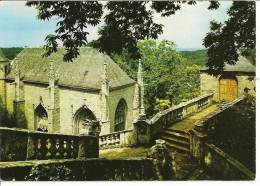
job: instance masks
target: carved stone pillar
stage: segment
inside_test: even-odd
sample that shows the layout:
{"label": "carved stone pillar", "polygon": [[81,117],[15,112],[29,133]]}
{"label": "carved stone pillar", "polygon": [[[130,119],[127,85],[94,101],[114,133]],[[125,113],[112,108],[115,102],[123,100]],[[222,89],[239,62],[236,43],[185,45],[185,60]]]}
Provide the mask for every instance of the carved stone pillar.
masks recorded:
{"label": "carved stone pillar", "polygon": [[100,101],[101,119],[101,134],[108,133],[110,133],[110,128],[109,111],[109,105],[108,101],[109,95],[109,82],[107,72],[107,63],[104,63],[103,70],[102,81],[100,95]]}
{"label": "carved stone pillar", "polygon": [[19,63],[17,59],[15,59],[13,64],[15,79],[14,86],[15,84],[15,99],[13,102],[14,110],[14,114],[16,119],[17,125],[17,127],[22,128],[27,128],[27,123],[25,115],[25,104],[23,92],[23,81],[22,83],[20,76],[21,78],[21,71],[20,73]]}
{"label": "carved stone pillar", "polygon": [[48,110],[48,116],[50,127],[50,132],[60,132],[60,118],[59,97],[59,90],[57,85],[56,84],[56,83],[58,79],[58,73],[55,71],[54,66],[54,61],[52,61],[50,62],[49,73],[49,92],[50,104]]}
{"label": "carved stone pillar", "polygon": [[134,119],[137,120],[142,120],[146,119],[146,117],[144,105],[144,88],[143,75],[141,62],[139,59],[139,63],[137,77],[137,82],[135,86],[134,100],[133,105],[133,111]]}
{"label": "carved stone pillar", "polygon": [[139,89],[139,93],[140,91],[139,96],[140,94],[139,99],[139,104],[140,102],[139,109],[139,118],[144,118],[146,117],[144,105],[144,87],[143,76],[143,72],[141,62],[141,60],[139,60],[138,72],[137,77],[137,82],[139,86],[140,90]]}

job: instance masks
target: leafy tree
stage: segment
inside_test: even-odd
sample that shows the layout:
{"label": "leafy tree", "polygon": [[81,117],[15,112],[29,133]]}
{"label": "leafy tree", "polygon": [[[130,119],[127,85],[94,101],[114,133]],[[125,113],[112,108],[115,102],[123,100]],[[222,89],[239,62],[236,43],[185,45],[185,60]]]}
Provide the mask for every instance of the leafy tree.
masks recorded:
{"label": "leafy tree", "polygon": [[145,102],[148,115],[152,115],[155,111],[156,100],[157,98],[157,109],[159,100],[164,100],[163,102],[169,101],[170,105],[178,104],[181,102],[186,101],[194,97],[198,96],[199,92],[199,67],[196,65],[188,66],[184,63],[184,59],[176,50],[174,43],[166,40],[159,42],[159,43],[153,40],[146,40],[140,41],[137,44],[140,54],[144,72],[144,80],[146,84],[145,89]]}
{"label": "leafy tree", "polygon": [[130,54],[124,49],[123,50],[121,54],[114,53],[110,54],[110,56],[120,67],[122,69],[128,74],[128,76],[132,78],[132,79],[136,79],[137,76],[136,71],[137,73],[138,64],[136,60],[131,58]]}
{"label": "leafy tree", "polygon": [[[55,33],[46,37],[46,50],[45,57],[57,51],[58,41],[60,41],[66,49],[66,52],[64,56],[64,61],[71,61],[79,55],[79,47],[87,45],[87,29],[89,25],[96,26],[100,21],[105,8],[108,10],[105,16],[105,20],[106,26],[102,28],[99,32],[101,36],[97,41],[93,43],[96,46],[109,53],[115,52],[117,53],[121,52],[123,48],[127,49],[133,57],[139,57],[136,46],[137,41],[141,39],[150,38],[156,39],[162,32],[163,25],[154,23],[153,16],[155,11],[163,16],[169,16],[175,14],[176,11],[180,10],[182,5],[186,3],[192,5],[197,3],[194,1],[167,1],[169,2],[153,1],[152,2],[146,1],[107,2],[104,6],[97,1],[72,2],[62,1],[51,2],[41,1],[30,1],[26,3],[29,6],[36,6],[38,13],[38,18],[44,20],[48,20],[54,17],[59,19]],[[210,1],[209,9],[216,9],[220,4],[216,1]]]}
{"label": "leafy tree", "polygon": [[88,34],[87,29],[89,25],[95,26],[99,24],[103,13],[103,8],[102,4],[96,1],[83,1],[79,2],[75,1],[74,2],[62,1],[30,1],[26,3],[29,6],[36,6],[38,13],[38,18],[44,20],[48,20],[54,17],[58,17],[57,29],[55,30],[55,34],[51,34],[46,37],[46,45],[44,46],[46,49],[44,56],[48,56],[52,53],[57,51],[58,45],[58,41],[61,41],[63,45],[66,49],[66,53],[64,55],[64,61],[70,61],[75,58],[79,55],[79,47],[85,46],[87,43],[87,36]]}
{"label": "leafy tree", "polygon": [[228,11],[229,19],[223,23],[219,23],[212,20],[210,28],[211,30],[206,36],[203,43],[206,48],[208,48],[208,60],[207,65],[209,68],[209,73],[215,75],[220,74],[223,70],[225,63],[230,64],[235,64],[238,59],[239,55],[238,51],[241,49],[245,51],[254,50],[255,48],[255,32],[256,28],[255,11],[255,1],[234,1],[232,6]]}

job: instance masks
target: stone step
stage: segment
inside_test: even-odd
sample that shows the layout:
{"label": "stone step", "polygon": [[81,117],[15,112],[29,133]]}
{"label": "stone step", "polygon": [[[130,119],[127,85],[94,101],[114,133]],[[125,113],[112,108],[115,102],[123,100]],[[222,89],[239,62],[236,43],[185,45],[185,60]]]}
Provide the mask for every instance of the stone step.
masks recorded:
{"label": "stone step", "polygon": [[159,137],[167,142],[175,144],[189,148],[190,144],[190,143],[185,140],[177,138],[174,136],[166,136],[163,135]]}
{"label": "stone step", "polygon": [[167,128],[166,131],[177,133],[178,133],[186,137],[189,137],[189,134],[187,132],[180,130],[173,129],[171,128]]}
{"label": "stone step", "polygon": [[174,138],[188,142],[190,141],[189,135],[185,133],[185,134],[177,132],[178,131],[169,130],[168,129],[164,130],[161,134],[161,136],[175,137]]}
{"label": "stone step", "polygon": [[185,153],[189,153],[190,150],[188,150],[190,149],[179,145],[167,142],[166,141],[166,146],[169,148],[171,148],[177,151],[178,152]]}

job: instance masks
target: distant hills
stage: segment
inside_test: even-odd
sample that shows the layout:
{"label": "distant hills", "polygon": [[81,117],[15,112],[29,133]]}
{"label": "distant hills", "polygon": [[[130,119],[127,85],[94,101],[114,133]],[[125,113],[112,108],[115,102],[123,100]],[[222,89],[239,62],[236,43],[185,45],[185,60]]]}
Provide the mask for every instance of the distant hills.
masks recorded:
{"label": "distant hills", "polygon": [[205,49],[201,50],[191,51],[180,51],[181,55],[187,59],[186,63],[190,65],[195,64],[201,66],[207,65],[206,64],[208,59],[207,54],[207,50]]}

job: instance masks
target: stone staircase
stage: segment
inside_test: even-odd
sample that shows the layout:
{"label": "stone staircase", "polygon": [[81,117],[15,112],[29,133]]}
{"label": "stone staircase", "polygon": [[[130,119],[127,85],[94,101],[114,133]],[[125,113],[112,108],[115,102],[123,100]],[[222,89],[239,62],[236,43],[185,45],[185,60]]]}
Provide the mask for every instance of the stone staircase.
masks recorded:
{"label": "stone staircase", "polygon": [[168,128],[169,129],[165,129],[163,132],[162,131],[158,137],[159,138],[165,140],[167,147],[178,152],[183,153],[189,153],[190,151],[190,141],[189,134],[188,134],[185,132],[180,130],[176,130]]}

